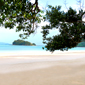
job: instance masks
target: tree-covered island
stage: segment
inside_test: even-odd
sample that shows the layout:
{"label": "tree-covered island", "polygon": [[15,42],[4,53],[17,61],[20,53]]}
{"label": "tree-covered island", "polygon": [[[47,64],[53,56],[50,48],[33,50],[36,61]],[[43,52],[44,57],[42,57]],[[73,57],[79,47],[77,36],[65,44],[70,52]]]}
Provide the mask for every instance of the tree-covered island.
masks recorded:
{"label": "tree-covered island", "polygon": [[20,39],[16,40],[11,44],[14,45],[21,45],[32,46],[36,46],[36,44],[35,43],[27,42],[29,41],[19,40]]}
{"label": "tree-covered island", "polygon": [[83,40],[79,43],[78,43],[77,47],[85,47],[85,39],[81,39]]}

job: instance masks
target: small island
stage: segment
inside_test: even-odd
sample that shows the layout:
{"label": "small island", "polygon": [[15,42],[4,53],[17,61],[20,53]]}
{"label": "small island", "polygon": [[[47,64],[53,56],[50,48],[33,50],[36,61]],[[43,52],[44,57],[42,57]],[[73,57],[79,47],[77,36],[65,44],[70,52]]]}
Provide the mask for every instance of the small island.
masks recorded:
{"label": "small island", "polygon": [[18,39],[19,40],[15,40],[12,44],[13,45],[20,45],[33,46],[37,46],[35,45],[37,44],[26,41]]}

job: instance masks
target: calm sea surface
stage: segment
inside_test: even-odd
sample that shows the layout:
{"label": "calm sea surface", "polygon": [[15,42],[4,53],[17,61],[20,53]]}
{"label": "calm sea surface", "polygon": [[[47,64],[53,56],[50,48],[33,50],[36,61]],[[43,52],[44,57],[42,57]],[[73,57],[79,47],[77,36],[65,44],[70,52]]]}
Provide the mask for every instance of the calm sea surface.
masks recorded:
{"label": "calm sea surface", "polygon": [[[31,50],[35,51],[33,50],[37,51],[38,50],[43,51],[42,47],[45,47],[43,46],[24,46],[12,45],[0,45],[0,52],[3,51],[33,51]],[[74,48],[68,50],[85,50],[85,47],[76,47]]]}

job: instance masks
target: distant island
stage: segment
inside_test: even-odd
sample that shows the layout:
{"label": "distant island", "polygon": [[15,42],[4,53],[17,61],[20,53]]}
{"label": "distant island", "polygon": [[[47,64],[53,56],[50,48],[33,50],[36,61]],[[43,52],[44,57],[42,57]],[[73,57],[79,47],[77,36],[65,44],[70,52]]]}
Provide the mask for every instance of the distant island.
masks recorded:
{"label": "distant island", "polygon": [[76,46],[79,47],[85,47],[85,42],[81,42]]}
{"label": "distant island", "polygon": [[84,39],[79,43],[78,43],[77,47],[85,47],[85,40]]}
{"label": "distant island", "polygon": [[12,44],[13,45],[20,45],[33,46],[37,46],[35,45],[37,44],[26,41],[18,39],[19,40],[15,40]]}

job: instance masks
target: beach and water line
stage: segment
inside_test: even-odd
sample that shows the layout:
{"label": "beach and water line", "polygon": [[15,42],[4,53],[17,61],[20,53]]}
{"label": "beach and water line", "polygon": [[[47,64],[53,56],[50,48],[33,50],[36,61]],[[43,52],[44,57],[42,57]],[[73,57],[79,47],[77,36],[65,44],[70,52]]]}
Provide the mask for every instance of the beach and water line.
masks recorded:
{"label": "beach and water line", "polygon": [[85,50],[72,50],[61,52],[63,51],[55,51],[54,53],[48,52],[50,51],[36,50],[4,50],[2,51],[0,51],[0,85],[85,85]]}

